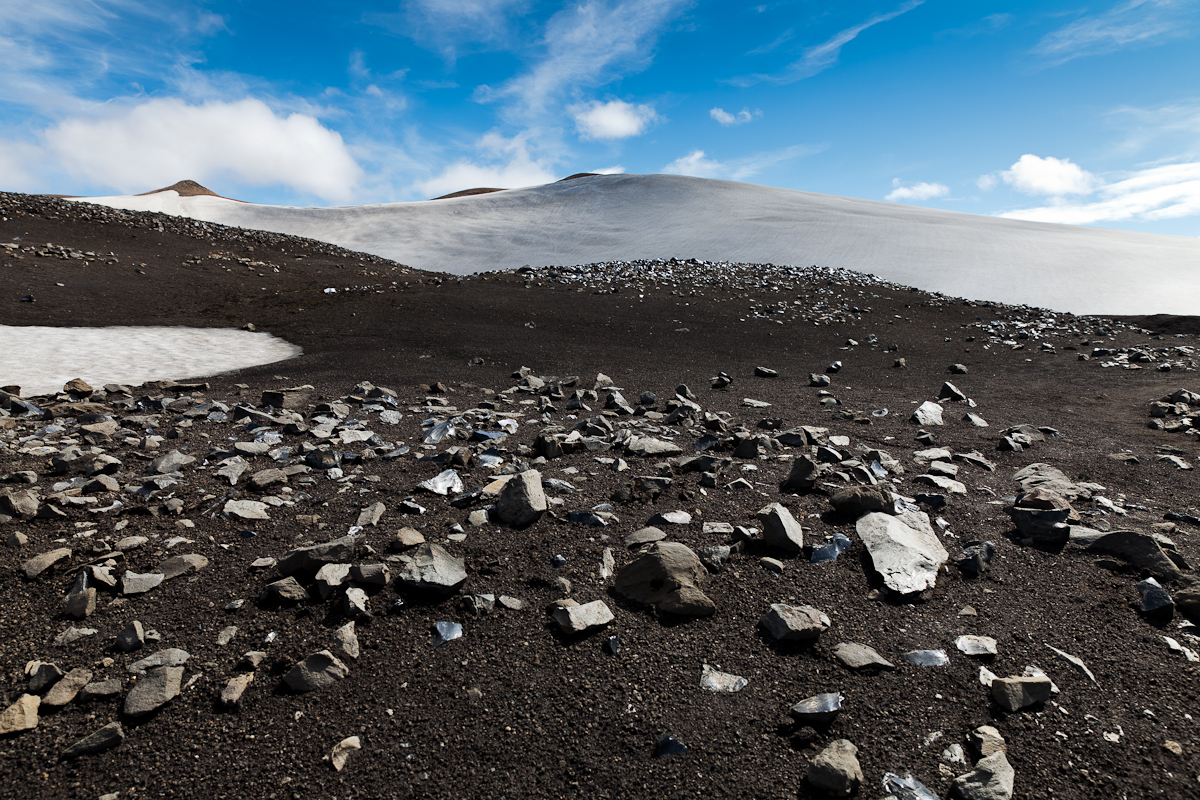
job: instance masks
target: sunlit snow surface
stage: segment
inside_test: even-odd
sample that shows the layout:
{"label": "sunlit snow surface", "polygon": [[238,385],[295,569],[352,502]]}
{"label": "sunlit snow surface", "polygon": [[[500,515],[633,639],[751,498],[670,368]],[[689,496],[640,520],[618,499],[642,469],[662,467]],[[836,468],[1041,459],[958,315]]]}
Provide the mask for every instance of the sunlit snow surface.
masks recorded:
{"label": "sunlit snow surface", "polygon": [[887,280],[960,297],[1039,306],[1082,314],[1195,314],[1200,307],[1200,239],[1003,219],[725,181],[665,175],[611,175],[447,200],[336,208],[297,208],[248,204],[210,196],[180,197],[176,192],[89,199],[113,207],[169,213],[222,224],[299,235],[382,256],[418,268],[460,274],[533,265],[572,265],[605,261],[671,257],[744,262],[841,267],[877,275]]}
{"label": "sunlit snow surface", "polygon": [[67,381],[80,376],[96,389],[108,383],[135,385],[151,380],[178,379],[210,375],[279,361],[300,355],[300,348],[268,334],[229,329],[210,329],[175,327],[136,327],[68,328],[0,326],[0,385],[20,385],[23,397],[59,392]]}

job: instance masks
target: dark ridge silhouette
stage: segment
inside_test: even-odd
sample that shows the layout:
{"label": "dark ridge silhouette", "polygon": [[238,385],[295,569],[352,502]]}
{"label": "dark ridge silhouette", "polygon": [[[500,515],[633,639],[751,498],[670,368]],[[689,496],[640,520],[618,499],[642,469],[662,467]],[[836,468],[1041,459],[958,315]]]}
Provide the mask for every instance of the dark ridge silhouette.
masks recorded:
{"label": "dark ridge silhouette", "polygon": [[480,187],[460,191],[429,199],[436,200],[447,199],[491,193],[501,191],[505,189]]}

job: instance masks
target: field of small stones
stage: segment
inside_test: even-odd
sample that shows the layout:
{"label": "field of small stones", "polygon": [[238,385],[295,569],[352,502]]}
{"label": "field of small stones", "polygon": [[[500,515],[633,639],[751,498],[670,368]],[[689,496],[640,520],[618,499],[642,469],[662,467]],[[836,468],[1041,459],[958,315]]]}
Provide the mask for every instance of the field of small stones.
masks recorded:
{"label": "field of small stones", "polygon": [[[992,798],[1195,797],[1200,790],[1200,597],[1196,461],[1200,388],[1191,333],[1156,333],[1145,320],[1105,320],[933,295],[834,269],[664,261],[541,268],[452,279],[298,240],[4,194],[0,280],[7,325],[252,324],[304,347],[301,358],[235,374],[128,386],[74,380],[53,397],[0,388],[0,795],[50,797],[217,797],[801,797]],[[272,283],[223,268],[268,263]]]}

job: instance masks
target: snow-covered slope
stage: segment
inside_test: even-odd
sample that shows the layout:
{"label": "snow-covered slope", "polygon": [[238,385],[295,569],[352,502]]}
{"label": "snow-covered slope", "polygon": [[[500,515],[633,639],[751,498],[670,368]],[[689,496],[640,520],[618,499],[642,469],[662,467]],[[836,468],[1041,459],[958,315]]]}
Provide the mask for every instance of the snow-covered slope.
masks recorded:
{"label": "snow-covered slope", "polygon": [[1082,314],[1200,314],[1200,239],[1002,219],[725,181],[665,175],[614,175],[581,178],[547,185],[446,200],[336,208],[296,208],[248,204],[211,196],[180,197],[175,191],[85,200],[115,207],[169,213],[217,223],[304,236],[383,256],[416,267],[459,274],[532,265],[571,265],[601,261],[663,257],[842,267],[875,274],[891,281],[969,298],[1035,305]]}

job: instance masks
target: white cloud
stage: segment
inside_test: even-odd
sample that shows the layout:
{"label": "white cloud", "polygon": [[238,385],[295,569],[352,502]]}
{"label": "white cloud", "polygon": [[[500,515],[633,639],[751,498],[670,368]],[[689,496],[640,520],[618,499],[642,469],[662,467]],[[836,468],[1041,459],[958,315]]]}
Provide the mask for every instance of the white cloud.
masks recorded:
{"label": "white cloud", "polygon": [[662,170],[663,173],[709,178],[718,178],[734,180],[744,180],[760,173],[771,166],[822,151],[826,146],[793,145],[789,147],[756,153],[744,157],[723,162],[707,157],[705,151],[696,149],[666,165]]}
{"label": "white cloud", "polygon": [[842,47],[854,40],[862,32],[876,25],[889,21],[922,5],[925,0],[907,0],[900,7],[891,12],[873,15],[864,22],[841,31],[823,43],[807,48],[800,59],[789,64],[782,72],[775,74],[760,74],[733,79],[734,85],[747,86],[762,81],[787,84],[811,77],[827,69],[837,63]]}
{"label": "white cloud", "polygon": [[730,126],[748,123],[754,119],[762,115],[762,111],[757,109],[751,113],[748,108],[744,108],[735,114],[732,114],[719,107],[713,107],[709,113],[710,117],[715,120],[723,126]]}
{"label": "white cloud", "polygon": [[1102,183],[1097,177],[1068,160],[1051,157],[1042,158],[1032,154],[1025,154],[1007,171],[1000,173],[1000,179],[1022,193],[1033,195],[1061,196],[1071,194],[1089,194]]}
{"label": "white cloud", "polygon": [[479,86],[475,98],[484,102],[510,98],[514,103],[507,113],[512,120],[526,122],[542,116],[567,90],[603,84],[623,74],[644,69],[650,62],[650,50],[662,26],[691,0],[588,0],[558,12],[547,22],[542,42],[544,55],[529,72],[512,79],[499,87]]}
{"label": "white cloud", "polygon": [[1056,223],[1083,224],[1132,220],[1153,221],[1200,215],[1200,162],[1189,162],[1153,167],[1135,172],[1125,179],[1102,186],[1096,192],[1101,199],[1091,202],[1071,202],[1056,196],[1048,206],[1010,211],[997,215],[1007,218]]}
{"label": "white cloud", "polygon": [[625,167],[620,165],[611,166],[595,169],[589,171],[601,175],[607,175],[624,174],[626,171]]}
{"label": "white cloud", "polygon": [[583,138],[601,140],[626,138],[641,135],[659,118],[652,106],[644,104],[632,104],[618,99],[603,103],[597,101],[568,107],[567,111],[574,118],[577,130]]}
{"label": "white cloud", "polygon": [[981,176],[977,179],[976,184],[981,191],[990,191],[996,188],[999,182],[998,177],[994,174],[986,174]]}
{"label": "white cloud", "polygon": [[464,52],[508,46],[516,36],[515,27],[530,5],[529,0],[407,0],[401,13],[367,14],[366,20],[437,51],[451,62]]}
{"label": "white cloud", "polygon": [[1188,35],[1193,0],[1125,0],[1104,13],[1083,17],[1044,36],[1032,52],[1057,65],[1078,57],[1107,53],[1133,46],[1156,44],[1165,39]]}
{"label": "white cloud", "polygon": [[893,190],[884,198],[888,201],[915,200],[927,200],[947,196],[950,192],[949,187],[940,183],[920,182],[907,186],[903,185],[899,179],[892,179]]}
{"label": "white cloud", "polygon": [[495,131],[485,134],[476,144],[476,157],[457,160],[434,177],[414,184],[412,188],[423,196],[434,197],[473,188],[514,188],[546,184],[557,180],[551,160],[535,158],[530,152],[528,132],[507,139]]}
{"label": "white cloud", "polygon": [[103,116],[66,118],[43,133],[45,151],[70,175],[124,192],[147,191],[185,179],[207,182],[231,182],[257,186],[280,185],[328,200],[348,200],[362,172],[338,133],[324,127],[316,118],[305,114],[278,115],[260,100],[249,98],[234,102],[211,101],[196,106],[174,98],[153,99]]}

